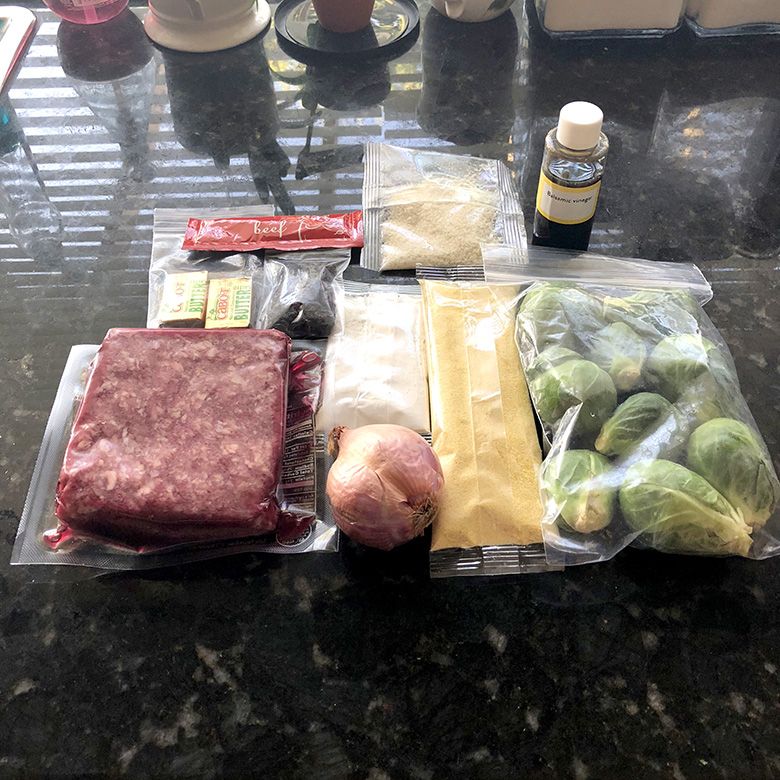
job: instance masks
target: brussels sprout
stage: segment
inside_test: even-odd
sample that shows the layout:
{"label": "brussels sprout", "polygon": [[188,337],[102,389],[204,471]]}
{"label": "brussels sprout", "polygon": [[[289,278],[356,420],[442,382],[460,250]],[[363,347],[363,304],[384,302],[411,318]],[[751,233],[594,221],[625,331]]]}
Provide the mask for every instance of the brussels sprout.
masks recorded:
{"label": "brussels sprout", "polygon": [[595,332],[604,327],[599,301],[577,288],[561,285],[543,284],[531,288],[522,301],[517,318],[518,329],[526,335],[538,353],[553,346],[575,349],[578,345],[577,332]]}
{"label": "brussels sprout", "polygon": [[520,311],[534,310],[539,306],[544,308],[548,305],[540,302],[546,299],[550,301],[550,305],[557,305],[557,298],[561,291],[570,289],[570,284],[563,282],[537,282],[527,289],[520,306]]}
{"label": "brussels sprout", "polygon": [[551,368],[571,360],[583,360],[582,356],[576,352],[570,349],[562,347],[551,347],[538,354],[530,364],[527,371],[527,377],[530,382],[533,379]]}
{"label": "brussels sprout", "polygon": [[594,333],[605,327],[606,323],[603,318],[601,302],[588,293],[576,287],[572,287],[561,291],[560,298],[570,324],[575,333]]}
{"label": "brussels sprout", "polygon": [[613,383],[608,374],[589,361],[580,359],[567,361],[559,365],[554,366],[532,379],[529,386],[540,418],[546,423],[551,425],[558,421],[567,409],[576,405],[582,404],[577,420],[577,429],[583,432],[596,432],[614,410],[617,402],[617,394]]}
{"label": "brussels sprout", "polygon": [[673,289],[663,291],[668,300],[684,310],[694,317],[698,321],[700,310],[698,302],[689,294],[681,290]]}
{"label": "brussels sprout", "polygon": [[717,383],[724,387],[739,393],[739,382],[733,362],[730,357],[725,355],[717,346],[713,345],[707,348],[707,354],[709,369]]}
{"label": "brussels sprout", "polygon": [[581,533],[588,533],[604,529],[611,521],[616,498],[616,487],[609,484],[610,465],[606,458],[589,450],[568,450],[545,461],[542,477],[542,485],[559,509],[559,522],[574,531]]}
{"label": "brussels sprout", "polygon": [[594,336],[588,358],[609,374],[619,392],[629,392],[639,387],[642,380],[642,370],[647,355],[644,342],[631,327],[623,323],[613,323]]}
{"label": "brussels sprout", "polygon": [[716,377],[715,373],[708,370],[695,379],[683,392],[677,400],[676,405],[689,423],[691,428],[695,428],[712,419],[723,417],[739,417],[739,406],[741,398],[738,385],[725,374],[720,374],[720,382]]}
{"label": "brussels sprout", "polygon": [[687,437],[688,426],[680,412],[668,401],[660,395],[652,393],[639,393],[632,396],[619,406],[609,420],[602,426],[601,431],[595,443],[596,450],[607,456],[624,456],[638,453],[644,458],[655,457],[673,458],[681,451]]}
{"label": "brussels sprout", "polygon": [[646,309],[673,305],[693,316],[698,318],[699,308],[697,302],[693,297],[681,290],[673,288],[665,288],[661,289],[645,289],[621,299],[623,310],[631,310],[640,315],[642,306]]}
{"label": "brussels sprout", "polygon": [[718,382],[728,379],[736,384],[736,376],[730,369],[723,355],[713,343],[696,334],[666,336],[651,352],[646,365],[646,374],[650,385],[669,400],[674,401],[693,384],[696,379],[709,370]]}
{"label": "brussels sprout", "polygon": [[623,298],[607,297],[603,303],[604,318],[610,323],[621,322],[629,325],[644,338],[655,343],[667,335],[680,334],[692,334],[698,332],[698,305],[692,297],[680,290],[645,290]]}
{"label": "brussels sprout", "polygon": [[619,493],[619,501],[622,512],[628,524],[641,534],[641,540],[656,549],[671,552],[717,555],[732,554],[747,555],[752,542],[750,530],[737,510],[701,476],[678,464],[665,460],[643,460],[630,467]]}
{"label": "brussels sprout", "polygon": [[518,328],[523,332],[534,346],[538,353],[550,347],[555,346],[571,348],[577,344],[560,300],[561,287],[549,284],[542,284],[531,288],[523,299],[517,317]]}
{"label": "brussels sprout", "polygon": [[753,529],[763,526],[772,514],[780,499],[780,486],[768,455],[759,437],[747,425],[732,419],[718,418],[706,422],[693,432],[687,447],[687,463],[689,467],[703,477],[741,512],[746,523]]}

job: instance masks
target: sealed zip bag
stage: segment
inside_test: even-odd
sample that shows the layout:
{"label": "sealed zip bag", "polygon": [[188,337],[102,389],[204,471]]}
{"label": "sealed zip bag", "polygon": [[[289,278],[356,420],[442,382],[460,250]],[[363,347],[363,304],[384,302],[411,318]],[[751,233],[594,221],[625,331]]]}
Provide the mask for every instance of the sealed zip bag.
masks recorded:
{"label": "sealed zip bag", "polygon": [[147,322],[148,328],[192,328],[219,329],[252,327],[257,315],[258,288],[262,269],[262,253],[258,251],[221,251],[184,249],[183,244],[190,217],[248,217],[274,213],[271,206],[251,206],[209,211],[182,209],[155,209],[149,280]]}
{"label": "sealed zip bag", "polygon": [[695,265],[618,259],[589,253],[580,254],[530,247],[522,254],[506,246],[483,247],[485,279],[508,300],[506,314],[514,319],[516,342],[548,452],[541,469],[540,485],[544,507],[542,526],[548,560],[568,565],[607,560],[629,544],[675,553],[766,558],[780,553],[780,486],[770,455],[741,392],[735,365],[724,341],[702,308],[712,295],[709,284]]}
{"label": "sealed zip bag", "polygon": [[542,510],[538,488],[541,452],[532,408],[514,338],[514,325],[506,307],[481,278],[481,269],[419,269],[418,276],[423,293],[429,367],[432,431],[432,445],[439,458],[444,475],[439,512],[433,524],[430,563],[431,577],[532,573],[552,569],[545,558],[541,524]]}
{"label": "sealed zip bag", "polygon": [[109,332],[100,348],[88,345],[73,347],[60,384],[26,501],[12,557],[13,564],[65,564],[108,570],[151,568],[247,551],[290,552],[337,548],[335,524],[324,518],[313,421],[320,387],[321,357],[313,347],[297,342],[291,356],[290,339],[276,331],[232,331],[115,329]]}
{"label": "sealed zip bag", "polygon": [[522,212],[510,171],[500,161],[421,150],[412,150],[379,143],[367,143],[365,153],[363,199],[364,245],[360,264],[376,271],[412,269],[419,265],[428,267],[481,266],[480,243],[503,243],[517,247],[526,244]]}
{"label": "sealed zip bag", "polygon": [[256,327],[278,329],[295,339],[327,339],[335,326],[343,293],[343,273],[350,261],[349,249],[326,249],[284,253],[276,255],[267,253],[260,278],[258,312]]}
{"label": "sealed zip bag", "polygon": [[336,426],[354,428],[374,424],[395,424],[423,433],[430,432],[430,423],[422,306],[419,285],[415,282],[408,284],[363,283],[348,280],[343,282],[344,294],[339,323],[327,342],[323,386],[323,401],[317,420],[318,431],[327,434]]}

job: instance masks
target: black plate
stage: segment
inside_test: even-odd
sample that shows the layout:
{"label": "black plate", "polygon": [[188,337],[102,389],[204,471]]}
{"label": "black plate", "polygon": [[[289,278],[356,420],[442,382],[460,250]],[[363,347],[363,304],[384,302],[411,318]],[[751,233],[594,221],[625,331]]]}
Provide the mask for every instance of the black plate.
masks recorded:
{"label": "black plate", "polygon": [[414,0],[376,0],[371,20],[371,25],[358,32],[346,34],[329,32],[320,26],[311,0],[283,0],[276,10],[274,22],[280,46],[285,52],[299,61],[309,64],[317,64],[336,61],[367,61],[388,60],[401,55],[413,45],[419,32],[419,13]]}

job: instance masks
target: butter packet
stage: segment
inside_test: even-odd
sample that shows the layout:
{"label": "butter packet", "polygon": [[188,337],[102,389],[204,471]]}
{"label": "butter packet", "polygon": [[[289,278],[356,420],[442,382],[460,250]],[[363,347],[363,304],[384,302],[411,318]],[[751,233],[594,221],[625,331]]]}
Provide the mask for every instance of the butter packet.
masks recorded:
{"label": "butter packet", "polygon": [[208,273],[204,271],[185,273],[174,273],[166,274],[163,289],[159,315],[161,328],[194,328],[203,327],[205,315],[208,286]]}
{"label": "butter packet", "polygon": [[211,277],[209,285],[208,298],[206,309],[205,329],[228,328],[246,328],[250,326],[252,309],[252,279],[248,277],[231,277],[215,278]]}

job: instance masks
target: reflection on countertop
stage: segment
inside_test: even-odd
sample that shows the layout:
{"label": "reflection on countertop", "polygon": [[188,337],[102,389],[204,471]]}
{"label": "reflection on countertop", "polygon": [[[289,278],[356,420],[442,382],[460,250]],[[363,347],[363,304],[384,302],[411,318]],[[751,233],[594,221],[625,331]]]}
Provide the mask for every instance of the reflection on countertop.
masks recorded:
{"label": "reflection on countertop", "polygon": [[[594,778],[763,780],[780,774],[780,650],[778,612],[780,562],[694,559],[629,550],[608,564],[504,581],[429,581],[425,539],[386,555],[345,543],[339,555],[247,556],[138,575],[30,584],[31,572],[0,566],[0,777],[270,777],[282,780],[458,780]],[[745,395],[780,469],[780,80],[780,40],[699,41],[685,28],[661,41],[551,42],[520,2],[491,23],[467,25],[442,18],[423,1],[421,37],[402,57],[368,67],[303,64],[283,54],[272,31],[231,51],[190,56],[149,47],[130,12],[114,26],[70,30],[44,10],[39,33],[4,106],[22,178],[0,176],[0,384],[2,388],[0,556],[7,560],[57,382],[71,343],[97,343],[109,327],[144,324],[153,208],[203,208],[272,203],[278,212],[333,213],[361,208],[362,145],[367,139],[500,158],[512,168],[528,214],[532,212],[544,136],[565,101],[585,98],[603,106],[611,147],[591,246],[609,253],[698,262],[716,291],[707,310],[733,352]],[[42,254],[19,236],[18,209],[33,203],[49,214],[35,225],[53,251]]]}

